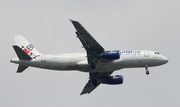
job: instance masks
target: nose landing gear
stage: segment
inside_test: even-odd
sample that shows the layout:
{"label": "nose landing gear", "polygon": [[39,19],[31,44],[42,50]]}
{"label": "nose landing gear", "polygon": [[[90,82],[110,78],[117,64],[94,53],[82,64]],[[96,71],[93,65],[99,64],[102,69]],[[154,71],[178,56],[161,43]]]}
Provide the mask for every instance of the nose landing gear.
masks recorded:
{"label": "nose landing gear", "polygon": [[148,65],[145,65],[146,75],[149,75]]}

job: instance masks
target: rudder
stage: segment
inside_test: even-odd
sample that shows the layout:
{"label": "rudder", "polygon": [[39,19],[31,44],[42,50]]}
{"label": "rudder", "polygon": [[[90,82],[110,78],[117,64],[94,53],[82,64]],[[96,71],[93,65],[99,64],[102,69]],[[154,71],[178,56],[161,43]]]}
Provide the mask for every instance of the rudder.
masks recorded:
{"label": "rudder", "polygon": [[20,48],[18,47],[20,46],[13,46],[14,49],[19,59],[24,60],[31,60],[32,58],[25,52]]}

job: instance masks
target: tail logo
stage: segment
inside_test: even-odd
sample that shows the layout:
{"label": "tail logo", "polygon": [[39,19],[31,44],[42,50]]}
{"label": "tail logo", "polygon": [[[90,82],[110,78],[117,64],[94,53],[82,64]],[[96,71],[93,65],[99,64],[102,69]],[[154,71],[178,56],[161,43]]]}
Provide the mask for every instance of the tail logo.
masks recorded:
{"label": "tail logo", "polygon": [[31,56],[31,57],[35,59],[37,56],[31,52],[33,50],[34,46],[31,44],[27,45],[26,47],[22,46],[21,50],[22,49],[26,54]]}
{"label": "tail logo", "polygon": [[22,48],[23,51],[28,55],[30,52],[31,51],[26,48]]}
{"label": "tail logo", "polygon": [[30,44],[25,47],[31,51],[33,50],[34,46],[31,44]]}
{"label": "tail logo", "polygon": [[27,47],[22,46],[22,49],[28,56],[31,50],[32,51],[34,47],[32,47],[34,46],[30,44],[26,46]]}

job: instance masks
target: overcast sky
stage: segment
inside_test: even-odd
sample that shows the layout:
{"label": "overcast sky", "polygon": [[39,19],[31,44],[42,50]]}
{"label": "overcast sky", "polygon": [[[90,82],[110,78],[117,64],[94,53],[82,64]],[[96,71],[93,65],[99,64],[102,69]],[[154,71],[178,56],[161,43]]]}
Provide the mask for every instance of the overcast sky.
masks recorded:
{"label": "overcast sky", "polygon": [[[0,59],[1,63],[0,70],[0,107],[133,107],[180,107],[180,71],[178,68],[179,64],[180,44],[180,0],[105,0],[92,0],[88,1],[82,0],[0,0],[0,38],[1,54]],[[88,80],[88,73],[85,73],[77,71],[57,71],[34,68],[30,67],[21,74],[17,74],[16,72],[18,65],[10,63],[10,59],[17,57],[11,45],[15,44],[13,36],[16,35],[22,35],[36,47],[38,51],[45,54],[54,53],[85,52],[80,42],[76,37],[74,28],[68,19],[73,19],[79,21],[93,36],[105,49],[133,50],[136,49],[145,49],[158,51],[169,59],[168,63],[162,66],[150,68],[150,75],[145,75],[145,68],[124,69],[116,71],[112,74],[120,74],[124,76],[124,84],[112,86],[108,85],[101,85],[92,92],[92,94],[80,96],[80,93]]]}

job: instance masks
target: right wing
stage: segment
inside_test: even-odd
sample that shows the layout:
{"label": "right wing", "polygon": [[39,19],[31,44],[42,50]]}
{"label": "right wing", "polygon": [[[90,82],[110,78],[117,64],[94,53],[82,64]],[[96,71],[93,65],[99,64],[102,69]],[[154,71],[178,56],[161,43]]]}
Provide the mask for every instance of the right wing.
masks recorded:
{"label": "right wing", "polygon": [[92,92],[95,88],[99,86],[105,77],[106,78],[108,76],[109,76],[114,72],[112,71],[108,72],[99,72],[89,73],[90,78],[88,82],[85,86],[83,90],[80,95],[82,95],[88,93],[88,94]]}
{"label": "right wing", "polygon": [[93,81],[91,80],[89,80],[87,84],[85,86],[83,90],[80,95],[82,95],[88,93],[89,94],[90,93],[97,87],[101,84],[101,81],[99,80],[97,81],[97,85],[93,85]]}

